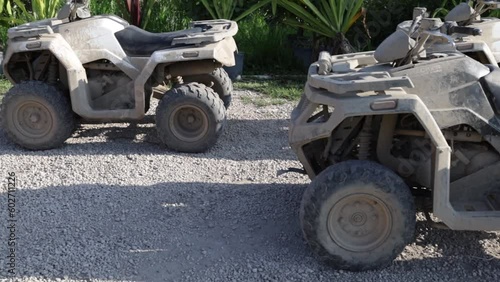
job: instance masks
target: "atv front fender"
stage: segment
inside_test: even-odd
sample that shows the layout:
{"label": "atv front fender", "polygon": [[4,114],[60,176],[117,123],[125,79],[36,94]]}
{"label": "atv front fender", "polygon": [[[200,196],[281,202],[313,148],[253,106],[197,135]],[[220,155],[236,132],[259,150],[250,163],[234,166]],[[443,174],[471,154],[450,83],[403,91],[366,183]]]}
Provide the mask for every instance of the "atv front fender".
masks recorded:
{"label": "atv front fender", "polygon": [[[289,144],[298,156],[306,171],[311,179],[316,178],[316,173],[313,169],[303,150],[303,146],[317,140],[331,137],[333,129],[337,128],[346,118],[363,116],[405,114],[412,113],[420,122],[428,134],[436,148],[441,148],[445,151],[450,151],[448,144],[439,127],[432,115],[417,95],[396,92],[382,96],[377,95],[359,96],[334,94],[325,90],[320,90],[306,85],[304,94],[299,104],[292,112],[289,134]],[[328,105],[333,107],[333,111],[327,121],[323,123],[309,122],[310,117],[313,115],[320,105]],[[395,106],[384,108],[379,105],[393,105]]]}
{"label": "atv front fender", "polygon": [[12,56],[17,53],[40,51],[46,50],[50,51],[65,68],[67,75],[67,82],[70,92],[72,108],[74,112],[83,117],[87,117],[92,110],[90,106],[89,95],[86,72],[81,63],[78,57],[73,51],[70,45],[65,41],[61,35],[54,33],[50,34],[45,34],[41,36],[36,40],[26,40],[8,40],[8,47],[3,63],[3,68],[5,76],[13,83],[16,83],[15,79],[11,76],[7,67]]}

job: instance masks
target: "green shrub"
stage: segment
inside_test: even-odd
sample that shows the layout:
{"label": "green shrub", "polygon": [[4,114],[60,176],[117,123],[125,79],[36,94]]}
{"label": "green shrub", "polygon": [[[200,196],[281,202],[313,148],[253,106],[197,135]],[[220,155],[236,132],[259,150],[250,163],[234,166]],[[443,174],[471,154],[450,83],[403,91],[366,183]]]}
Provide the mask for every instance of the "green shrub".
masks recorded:
{"label": "green shrub", "polygon": [[126,16],[126,10],[123,1],[120,1],[112,0],[110,1],[91,1],[90,10],[91,8],[91,13],[94,15],[99,15],[110,14],[119,16],[123,18],[127,17]]}
{"label": "green shrub", "polygon": [[0,26],[0,44],[1,42],[0,50],[4,50],[6,42],[7,42],[7,35],[8,27],[2,26]]}
{"label": "green shrub", "polygon": [[258,12],[239,22],[239,31],[235,38],[239,50],[245,53],[245,74],[258,73],[258,74],[269,73],[283,73],[296,72],[301,73],[301,67],[294,56],[292,48],[288,40],[289,35],[294,33],[295,30],[282,24],[276,23],[270,24],[267,19],[266,14],[262,12]]}
{"label": "green shrub", "polygon": [[186,12],[180,9],[176,1],[157,1],[153,4],[149,10],[144,11],[143,18],[143,28],[150,31],[155,32],[163,32],[179,30],[187,28],[192,19],[188,16]]}
{"label": "green shrub", "polygon": [[[186,28],[191,20],[187,15],[187,13],[181,9],[179,4],[180,0],[161,1],[149,0],[147,5],[142,7],[142,28],[152,32],[165,32],[178,30]],[[130,21],[130,17],[123,0],[118,1],[91,1],[91,11],[93,15],[98,15],[107,14],[116,15],[123,18],[128,21]]]}
{"label": "green shrub", "polygon": [[6,0],[4,1],[0,0],[0,38],[2,49],[5,45],[7,40],[7,32],[8,28],[14,26],[28,22],[30,22],[48,18],[52,18],[56,16],[59,9],[63,4],[64,0],[32,0],[28,6],[26,1],[16,0]]}
{"label": "green shrub", "polygon": [[[452,0],[369,0],[365,0],[365,5],[367,12],[365,23],[359,23],[353,28],[353,32],[349,35],[351,42],[358,42],[360,48],[365,49],[373,49],[391,34],[395,31],[398,24],[404,21],[412,19],[413,11],[414,7],[426,7],[432,16],[436,9],[443,8],[442,12],[455,6]],[[368,28],[371,38],[366,35],[365,27]],[[440,13],[436,16],[442,16]]]}
{"label": "green shrub", "polygon": [[7,27],[48,18],[52,18],[56,16],[59,8],[63,5],[63,0],[32,0],[30,5],[26,5],[20,0],[0,0],[0,21],[1,25]]}
{"label": "green shrub", "polygon": [[[212,16],[207,8],[203,5],[202,0],[194,0],[190,1],[182,0],[173,0],[179,9],[186,12],[187,16],[195,20],[204,20],[212,18]],[[231,14],[235,14],[234,18],[243,13],[249,9],[261,0],[239,0],[229,1],[225,0],[221,1],[212,1],[207,2],[212,4],[216,2],[234,2],[234,10]]]}
{"label": "green shrub", "polygon": [[463,1],[461,0],[443,0],[439,8],[437,8],[432,12],[431,16],[434,17],[445,17],[452,8],[458,5]]}

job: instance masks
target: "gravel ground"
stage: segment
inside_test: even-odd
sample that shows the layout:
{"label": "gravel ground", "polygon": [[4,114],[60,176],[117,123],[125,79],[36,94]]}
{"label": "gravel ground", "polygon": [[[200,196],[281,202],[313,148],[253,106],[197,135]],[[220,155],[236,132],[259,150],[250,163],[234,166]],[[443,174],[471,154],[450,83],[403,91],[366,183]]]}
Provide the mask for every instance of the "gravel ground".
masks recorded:
{"label": "gravel ground", "polygon": [[83,125],[63,148],[42,152],[26,152],[8,141],[0,130],[0,172],[3,184],[0,196],[0,276],[7,280],[6,264],[7,248],[7,206],[6,179],[8,172],[15,172],[17,179],[16,206],[17,212],[16,241],[17,275],[15,281],[91,280],[100,281],[402,281],[500,281],[500,233],[462,232],[435,229],[419,220],[416,234],[416,242],[409,246],[389,268],[379,271],[360,273],[337,271],[315,259],[302,239],[298,221],[298,210],[301,196],[309,180],[298,174],[277,175],[278,170],[300,166],[287,144],[287,120],[292,104],[259,108],[241,102],[241,96],[256,95],[247,91],[236,91],[233,105],[230,109],[227,129],[215,147],[207,153],[192,155],[172,152],[158,144],[152,116],[140,124]]}

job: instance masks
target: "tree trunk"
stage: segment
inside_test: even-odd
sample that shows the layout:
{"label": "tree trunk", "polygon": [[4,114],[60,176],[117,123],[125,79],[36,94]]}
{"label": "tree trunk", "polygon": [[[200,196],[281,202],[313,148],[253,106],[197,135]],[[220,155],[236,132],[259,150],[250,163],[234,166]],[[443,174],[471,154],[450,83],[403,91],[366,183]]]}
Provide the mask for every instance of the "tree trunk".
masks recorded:
{"label": "tree trunk", "polygon": [[124,0],[126,4],[127,9],[130,15],[131,24],[140,27],[141,19],[141,15],[140,0]]}
{"label": "tree trunk", "polygon": [[350,43],[343,33],[338,33],[336,37],[330,39],[329,49],[332,49],[329,51],[333,54],[347,54],[357,52],[354,48]]}

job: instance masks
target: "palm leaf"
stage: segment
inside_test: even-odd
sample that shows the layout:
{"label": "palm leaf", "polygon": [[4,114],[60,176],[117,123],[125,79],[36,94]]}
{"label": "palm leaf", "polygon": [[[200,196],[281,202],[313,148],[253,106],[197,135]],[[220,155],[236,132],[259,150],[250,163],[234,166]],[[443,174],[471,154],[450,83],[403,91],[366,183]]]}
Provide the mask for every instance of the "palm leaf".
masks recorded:
{"label": "palm leaf", "polygon": [[270,3],[272,3],[273,7],[273,14],[275,14],[276,8],[277,7],[273,6],[277,4],[277,2],[273,0],[266,0],[262,1],[259,1],[234,19],[235,21],[239,21],[247,16],[251,14],[257,10],[269,4]]}
{"label": "palm leaf", "polygon": [[[323,24],[330,26],[331,23],[329,22],[325,16],[325,14],[321,13],[318,9],[311,1],[307,0],[302,0],[306,6],[314,13],[312,14],[309,13],[309,16],[312,18],[316,17],[323,22]],[[321,1],[324,2],[326,1]],[[304,12],[307,13],[309,12]],[[325,5],[327,5],[326,3]]]}
{"label": "palm leaf", "polygon": [[10,16],[12,17],[0,17],[0,22],[5,23],[8,25],[15,25],[22,24],[26,21]]}
{"label": "palm leaf", "polygon": [[338,33],[346,33],[352,26],[362,15],[363,0],[319,0],[315,1],[307,0],[277,0],[278,4],[303,21],[303,23],[291,21],[287,21],[290,25],[306,29],[327,37],[336,37]]}
{"label": "palm leaf", "polygon": [[20,8],[22,12],[22,16],[28,20],[29,21],[35,21],[35,19],[33,15],[27,11],[24,4],[19,0],[13,0],[16,5]]}
{"label": "palm leaf", "polygon": [[342,33],[346,33],[352,26],[361,16],[363,12],[362,8],[363,4],[362,0],[355,1],[357,0],[352,0],[354,1],[349,2],[350,4],[347,8],[348,13],[346,18],[344,20],[343,25],[341,29]]}
{"label": "palm leaf", "polygon": [[329,13],[328,10],[329,12],[332,8],[331,3],[333,1],[329,0],[331,1],[324,1],[320,3],[321,5],[321,13],[325,15],[327,19],[327,24],[330,28],[334,28],[333,24],[337,21],[337,19],[335,13]]}
{"label": "palm leaf", "polygon": [[12,13],[12,6],[10,1],[8,0],[6,1],[6,5],[5,9],[8,15],[10,16],[14,15]]}
{"label": "palm leaf", "polygon": [[143,17],[144,21],[141,23],[143,29],[146,29],[150,18],[152,13],[154,4],[155,4],[156,0],[144,0],[143,4],[145,8],[143,11],[145,11],[144,12],[145,17]]}
{"label": "palm leaf", "polygon": [[365,17],[366,15],[366,9],[364,8],[362,8],[351,20],[348,26],[348,29],[350,29],[354,23],[358,21],[362,16]]}
{"label": "palm leaf", "polygon": [[44,0],[33,0],[31,1],[32,5],[32,9],[34,17],[38,19],[45,18],[45,14],[44,12],[45,8],[45,4]]}
{"label": "palm leaf", "polygon": [[56,16],[58,11],[58,9],[62,3],[61,0],[57,1],[46,0],[47,4],[48,2],[47,8],[47,14],[49,18],[52,18]]}
{"label": "palm leaf", "polygon": [[203,5],[207,10],[213,19],[217,19],[218,15],[217,15],[212,7],[208,1],[209,0],[201,0],[201,1]]}

